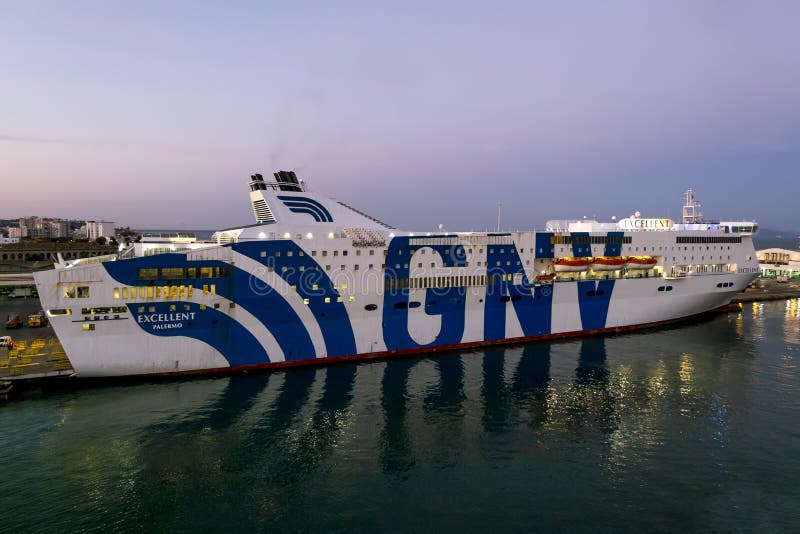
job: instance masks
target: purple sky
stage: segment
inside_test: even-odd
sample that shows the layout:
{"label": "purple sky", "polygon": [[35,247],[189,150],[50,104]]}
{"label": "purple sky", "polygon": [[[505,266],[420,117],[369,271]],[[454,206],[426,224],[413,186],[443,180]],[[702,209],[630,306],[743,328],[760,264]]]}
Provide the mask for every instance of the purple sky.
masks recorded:
{"label": "purple sky", "polygon": [[639,209],[644,216],[678,216],[682,191],[694,186],[708,216],[757,218],[765,227],[800,229],[797,208],[800,193],[800,1],[467,2],[327,2],[328,7],[298,2],[0,2],[0,150],[1,218],[35,214],[76,218],[107,219],[140,228],[217,228],[252,222],[246,184],[251,173],[293,168],[317,191],[334,196],[400,227],[430,229],[441,223],[451,230],[494,228],[497,202],[502,202],[504,228],[541,228],[548,218],[625,216]]}

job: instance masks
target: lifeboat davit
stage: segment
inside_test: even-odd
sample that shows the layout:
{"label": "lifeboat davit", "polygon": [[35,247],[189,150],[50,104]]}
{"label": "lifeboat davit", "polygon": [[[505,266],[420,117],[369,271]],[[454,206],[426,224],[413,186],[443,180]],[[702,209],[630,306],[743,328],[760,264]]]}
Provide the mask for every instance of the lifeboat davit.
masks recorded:
{"label": "lifeboat davit", "polygon": [[653,268],[657,264],[657,260],[650,256],[632,256],[627,258],[626,267],[630,270],[645,270]]}
{"label": "lifeboat davit", "polygon": [[609,271],[620,270],[626,265],[627,259],[626,257],[618,256],[616,257],[601,256],[595,257],[592,263],[592,267],[594,271]]}
{"label": "lifeboat davit", "polygon": [[592,263],[592,258],[566,257],[556,258],[554,262],[555,272],[575,272],[586,271]]}

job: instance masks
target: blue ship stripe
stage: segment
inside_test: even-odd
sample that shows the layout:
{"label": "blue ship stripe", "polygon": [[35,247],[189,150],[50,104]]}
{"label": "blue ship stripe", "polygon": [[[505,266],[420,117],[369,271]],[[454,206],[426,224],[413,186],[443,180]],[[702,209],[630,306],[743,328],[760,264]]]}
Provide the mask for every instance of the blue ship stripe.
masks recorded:
{"label": "blue ship stripe", "polygon": [[573,232],[570,234],[572,237],[572,253],[573,257],[588,257],[592,255],[591,249],[591,245],[587,243],[585,244],[580,243],[576,243],[576,237],[589,237],[589,232]]}
{"label": "blue ship stripe", "polygon": [[[353,328],[343,302],[338,302],[340,294],[333,286],[332,282],[320,265],[292,241],[259,242],[237,243],[232,246],[235,251],[275,270],[287,284],[294,287],[300,297],[308,300],[308,305],[319,325],[325,344],[328,356],[351,355],[357,352]],[[266,252],[266,256],[261,258],[261,252]]]}
{"label": "blue ship stripe", "polygon": [[310,214],[314,218],[316,222],[326,222],[322,217],[320,213],[309,208],[301,207],[290,207],[289,210],[295,213],[303,213]]}
{"label": "blue ship stripe", "polygon": [[[624,236],[624,232],[608,232],[605,246],[604,255],[610,257],[617,256],[621,256],[622,244],[622,240]],[[616,242],[609,242],[611,237],[614,237]]]}
{"label": "blue ship stripe", "polygon": [[[309,334],[302,321],[288,302],[273,288],[254,288],[251,284],[251,274],[225,262],[208,260],[187,262],[186,256],[174,254],[163,254],[114,262],[108,262],[103,264],[110,276],[122,285],[133,286],[154,285],[137,279],[137,271],[141,268],[221,267],[232,270],[232,278],[202,279],[188,279],[169,281],[170,285],[179,285],[192,286],[199,291],[204,284],[214,283],[218,295],[231,301],[237,306],[241,306],[263,324],[266,329],[273,335],[284,354],[286,360],[296,360],[314,357],[316,354]],[[155,286],[167,283],[155,281]]]}
{"label": "blue ship stripe", "polygon": [[[149,334],[165,337],[181,336],[196,339],[205,343],[217,350],[228,362],[231,366],[236,366],[269,363],[270,359],[259,341],[240,323],[231,317],[212,308],[200,311],[200,304],[180,301],[163,302],[130,303],[129,308],[137,324]],[[181,321],[182,328],[168,328],[158,329],[164,324],[145,321],[149,316],[179,314],[193,313],[193,319]],[[169,307],[176,304],[180,312],[170,311]],[[145,308],[148,312],[138,312],[139,308]],[[148,311],[152,307],[154,312]],[[183,309],[188,306],[188,310]]]}
{"label": "blue ship stripe", "polygon": [[536,232],[536,243],[535,258],[554,258],[554,247],[550,239],[555,235],[551,232],[543,233]]}
{"label": "blue ship stripe", "polygon": [[323,204],[307,197],[278,195],[278,197],[286,206],[305,207],[319,211],[321,219],[326,222],[333,222],[333,219],[330,213]]}
{"label": "blue ship stripe", "polygon": [[306,202],[302,202],[288,201],[283,203],[291,209],[298,208],[305,209],[310,211],[316,213],[320,220],[329,222],[325,214],[316,206]]}
{"label": "blue ship stripe", "polygon": [[596,282],[591,280],[578,282],[578,297],[582,328],[584,330],[593,330],[602,329],[606,327],[608,309],[615,284],[615,280],[601,280]]}

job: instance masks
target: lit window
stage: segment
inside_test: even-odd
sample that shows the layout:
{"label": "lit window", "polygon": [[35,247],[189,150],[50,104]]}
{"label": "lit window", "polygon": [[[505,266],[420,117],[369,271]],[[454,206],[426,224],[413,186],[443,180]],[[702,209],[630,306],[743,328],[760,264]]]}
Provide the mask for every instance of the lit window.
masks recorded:
{"label": "lit window", "polygon": [[309,300],[308,298],[304,298],[303,301],[303,303],[307,305],[309,304]]}
{"label": "lit window", "polygon": [[89,323],[86,323],[82,324],[82,330],[85,331],[94,331],[95,329],[95,324]]}
{"label": "lit window", "polygon": [[119,288],[114,287],[116,288],[113,289],[113,298],[115,299],[119,299],[120,297],[120,293]]}
{"label": "lit window", "polygon": [[128,299],[128,289],[127,287],[123,287],[122,290],[122,298],[124,299]]}
{"label": "lit window", "polygon": [[325,297],[325,303],[330,303],[331,301],[330,297]]}

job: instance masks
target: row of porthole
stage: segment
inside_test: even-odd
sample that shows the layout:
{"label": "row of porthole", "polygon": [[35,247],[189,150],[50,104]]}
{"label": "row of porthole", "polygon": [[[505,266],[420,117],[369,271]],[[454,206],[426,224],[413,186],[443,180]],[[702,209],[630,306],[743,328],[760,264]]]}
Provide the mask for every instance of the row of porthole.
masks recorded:
{"label": "row of porthole", "polygon": [[[394,309],[419,308],[422,304],[418,301],[412,301],[408,303],[404,302],[398,302],[394,304]],[[367,311],[374,311],[379,307],[375,304],[368,304],[363,307]],[[430,301],[425,305],[429,307],[434,306],[438,303],[435,301]],[[460,299],[450,299],[455,304],[461,304],[463,301]],[[515,296],[512,300],[519,300],[519,296]],[[508,297],[501,297],[501,299],[508,299]]]}
{"label": "row of porthole", "polygon": [[716,286],[716,287],[721,288],[727,287],[731,287],[735,284],[732,282],[725,282],[723,283],[718,283]]}
{"label": "row of porthole", "polygon": [[[29,260],[31,256],[42,257],[45,259],[55,259],[58,253],[42,252],[31,252],[29,253],[20,253],[2,254],[2,260]],[[78,253],[62,253],[62,256],[66,259],[78,258]],[[97,256],[103,254],[103,252],[89,252],[86,257]]]}
{"label": "row of porthole", "polygon": [[658,289],[658,291],[662,292],[667,291],[672,291],[674,287],[670,286],[659,286]]}

